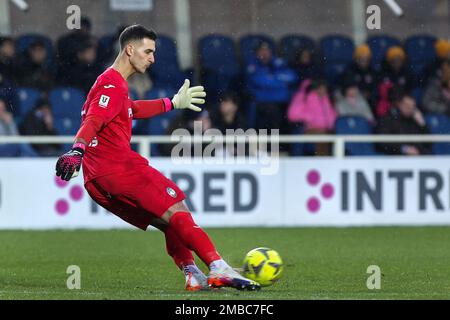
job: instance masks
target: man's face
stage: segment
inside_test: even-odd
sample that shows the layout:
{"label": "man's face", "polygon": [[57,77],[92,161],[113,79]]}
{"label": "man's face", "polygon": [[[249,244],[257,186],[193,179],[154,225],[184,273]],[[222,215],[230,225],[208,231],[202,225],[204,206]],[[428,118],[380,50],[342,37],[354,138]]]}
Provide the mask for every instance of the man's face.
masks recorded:
{"label": "man's face", "polygon": [[270,45],[264,44],[258,49],[257,54],[257,56],[260,61],[264,64],[265,64],[269,63],[272,59],[272,52],[269,46]]}
{"label": "man's face", "polygon": [[130,57],[130,63],[138,73],[145,73],[149,66],[155,62],[154,54],[156,49],[155,45],[155,41],[147,38],[132,42],[127,45],[127,52]]}
{"label": "man's face", "polygon": [[9,58],[13,58],[15,54],[15,47],[14,42],[10,41],[5,41],[0,48],[0,55]]}
{"label": "man's face", "polygon": [[365,69],[369,67],[370,63],[370,56],[361,56],[356,59],[356,63],[360,68]]}
{"label": "man's face", "polygon": [[38,64],[41,64],[46,60],[47,54],[46,48],[42,46],[37,46],[33,48],[32,48],[30,53],[30,57],[32,61]]}
{"label": "man's face", "polygon": [[399,102],[398,107],[402,115],[406,117],[411,117],[413,116],[416,109],[416,104],[414,99],[410,97],[406,96]]}

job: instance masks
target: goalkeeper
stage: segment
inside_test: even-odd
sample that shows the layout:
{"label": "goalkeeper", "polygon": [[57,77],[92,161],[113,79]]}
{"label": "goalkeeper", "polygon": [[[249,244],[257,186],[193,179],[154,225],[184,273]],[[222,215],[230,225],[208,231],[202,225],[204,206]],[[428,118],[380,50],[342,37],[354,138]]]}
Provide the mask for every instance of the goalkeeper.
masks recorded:
{"label": "goalkeeper", "polygon": [[[121,34],[119,39],[121,50],[112,66],[100,75],[92,87],[82,108],[82,123],[71,150],[60,157],[56,164],[56,175],[67,181],[76,176],[83,163],[83,169],[85,188],[94,201],[125,221],[143,230],[151,224],[165,233],[167,251],[177,265],[184,273],[186,280],[186,290],[193,291],[215,287],[231,287],[239,289],[254,290],[259,289],[259,284],[243,277],[227,264],[218,253],[208,235],[194,222],[188,209],[183,202],[185,196],[175,183],[150,166],[147,160],[131,149],[130,144],[133,119],[145,119],[173,109],[190,109],[196,111],[202,111],[197,105],[204,104],[206,94],[202,86],[191,87],[187,79],[172,99],[143,100],[133,101],[128,98],[128,86],[126,80],[135,73],[144,73],[154,60],[156,33],[139,25],[133,25],[126,28]],[[210,272],[208,276],[204,275],[194,262],[192,251],[209,267]]]}

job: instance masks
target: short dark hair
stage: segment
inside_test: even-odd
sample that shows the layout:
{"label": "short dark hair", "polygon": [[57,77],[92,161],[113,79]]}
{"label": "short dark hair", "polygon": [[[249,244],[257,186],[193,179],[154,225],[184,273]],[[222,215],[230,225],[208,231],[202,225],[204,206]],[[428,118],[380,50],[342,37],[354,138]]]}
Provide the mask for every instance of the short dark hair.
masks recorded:
{"label": "short dark hair", "polygon": [[14,43],[14,39],[8,36],[0,36],[0,46],[1,46],[6,42],[10,42]]}
{"label": "short dark hair", "polygon": [[135,24],[137,25],[133,25],[129,26],[123,30],[119,37],[119,41],[121,50],[131,41],[137,40],[141,40],[145,38],[148,38],[155,41],[157,37],[156,33],[152,30],[146,28],[141,25]]}

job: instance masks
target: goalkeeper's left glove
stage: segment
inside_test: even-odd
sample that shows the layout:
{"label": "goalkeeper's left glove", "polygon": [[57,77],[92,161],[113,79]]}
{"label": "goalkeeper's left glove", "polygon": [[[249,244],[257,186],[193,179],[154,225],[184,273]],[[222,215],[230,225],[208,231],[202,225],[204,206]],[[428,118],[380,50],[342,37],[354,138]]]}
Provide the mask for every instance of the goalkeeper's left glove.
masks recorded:
{"label": "goalkeeper's left glove", "polygon": [[72,178],[76,177],[81,167],[82,159],[84,153],[85,145],[81,143],[75,143],[70,151],[60,156],[56,164],[56,175],[61,177],[62,180],[68,181]]}
{"label": "goalkeeper's left glove", "polygon": [[184,109],[188,108],[194,111],[201,112],[201,108],[193,104],[204,104],[205,100],[200,98],[206,97],[206,93],[203,86],[190,87],[190,81],[186,78],[184,83],[177,93],[172,99],[172,104],[175,109]]}

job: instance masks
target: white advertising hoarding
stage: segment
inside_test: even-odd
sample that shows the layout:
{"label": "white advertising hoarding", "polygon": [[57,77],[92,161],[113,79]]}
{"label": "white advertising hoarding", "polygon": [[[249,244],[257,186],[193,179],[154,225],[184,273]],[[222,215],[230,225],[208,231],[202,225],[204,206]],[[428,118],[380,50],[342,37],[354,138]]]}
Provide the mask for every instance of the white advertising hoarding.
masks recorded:
{"label": "white advertising hoarding", "polygon": [[[151,164],[177,183],[187,196],[186,203],[191,210],[197,223],[204,227],[223,226],[233,227],[244,226],[363,226],[386,225],[450,225],[450,174],[448,157],[422,157],[418,158],[390,157],[374,158],[347,158],[343,159],[321,158],[301,158],[281,159],[276,173],[263,175],[262,166],[257,164],[207,164],[174,165],[170,159],[152,159]],[[0,229],[105,228],[134,228],[94,203],[84,189],[82,176],[65,183],[54,176],[55,159],[1,159],[0,164]]]}

